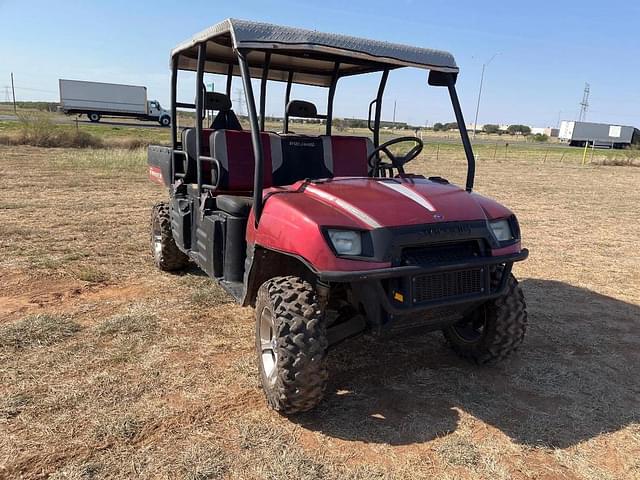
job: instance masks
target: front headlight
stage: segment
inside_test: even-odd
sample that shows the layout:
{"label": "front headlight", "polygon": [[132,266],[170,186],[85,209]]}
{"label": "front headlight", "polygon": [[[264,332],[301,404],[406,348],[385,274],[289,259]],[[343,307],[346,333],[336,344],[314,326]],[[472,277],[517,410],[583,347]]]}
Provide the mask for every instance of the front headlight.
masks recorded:
{"label": "front headlight", "polygon": [[328,235],[332,243],[335,250],[338,255],[347,255],[358,256],[362,254],[362,242],[361,233],[357,231],[341,230],[336,230],[328,229]]}
{"label": "front headlight", "polygon": [[504,220],[490,221],[489,223],[493,233],[496,238],[499,242],[509,241],[514,239],[513,233],[511,229],[510,222],[506,219],[502,219]]}

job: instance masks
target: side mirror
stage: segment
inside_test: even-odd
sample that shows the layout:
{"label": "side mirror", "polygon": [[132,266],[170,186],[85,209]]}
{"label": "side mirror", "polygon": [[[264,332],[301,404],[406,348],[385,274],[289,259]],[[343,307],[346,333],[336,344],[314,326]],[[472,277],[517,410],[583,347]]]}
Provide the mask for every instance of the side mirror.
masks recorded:
{"label": "side mirror", "polygon": [[440,72],[441,71],[430,70],[428,78],[428,84],[432,86],[444,86],[455,85],[457,79],[458,73]]}

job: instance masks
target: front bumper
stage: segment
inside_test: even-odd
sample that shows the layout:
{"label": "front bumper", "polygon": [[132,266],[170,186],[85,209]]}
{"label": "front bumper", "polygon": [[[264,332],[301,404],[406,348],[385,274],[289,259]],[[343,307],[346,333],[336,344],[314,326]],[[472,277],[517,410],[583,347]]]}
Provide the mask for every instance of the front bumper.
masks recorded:
{"label": "front bumper", "polygon": [[451,270],[462,270],[482,266],[488,266],[508,263],[512,263],[525,260],[528,256],[528,250],[526,248],[517,253],[500,256],[490,257],[483,257],[459,263],[433,266],[428,267],[414,266],[402,266],[390,267],[379,269],[343,272],[339,271],[320,271],[316,273],[320,280],[327,282],[358,282],[391,278],[398,277],[413,276],[428,273]]}
{"label": "front bumper", "polygon": [[[329,283],[350,283],[366,305],[372,302],[378,303],[388,315],[402,315],[425,311],[439,307],[479,302],[500,296],[504,293],[513,263],[525,260],[529,253],[527,249],[523,249],[519,252],[500,256],[475,258],[460,262],[426,266],[409,265],[362,271],[337,272],[331,271],[317,272],[317,276],[321,281]],[[449,285],[452,294],[430,297],[420,297],[415,290],[424,291],[424,283],[428,285],[432,278],[435,283],[441,282]],[[471,283],[473,288],[465,289],[463,283]],[[473,273],[476,277],[470,280],[469,272]],[[422,283],[422,288],[417,287],[416,283]],[[500,275],[494,275],[499,271]]]}

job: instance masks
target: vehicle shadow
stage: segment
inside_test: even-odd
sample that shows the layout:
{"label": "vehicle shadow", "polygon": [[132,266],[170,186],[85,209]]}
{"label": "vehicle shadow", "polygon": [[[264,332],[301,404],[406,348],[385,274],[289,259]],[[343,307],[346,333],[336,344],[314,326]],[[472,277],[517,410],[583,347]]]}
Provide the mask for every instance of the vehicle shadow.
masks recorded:
{"label": "vehicle shadow", "polygon": [[427,441],[455,430],[463,411],[499,429],[519,444],[552,446],[562,448],[587,440],[604,432],[612,432],[640,419],[640,341],[638,333],[640,324],[640,307],[560,282],[532,279],[520,282],[528,301],[529,327],[524,344],[511,358],[495,366],[474,366],[459,358],[447,347],[439,332],[377,340],[365,338],[349,342],[333,351],[330,362],[331,378],[326,400],[314,411],[291,419],[302,426],[337,438],[398,445]]}

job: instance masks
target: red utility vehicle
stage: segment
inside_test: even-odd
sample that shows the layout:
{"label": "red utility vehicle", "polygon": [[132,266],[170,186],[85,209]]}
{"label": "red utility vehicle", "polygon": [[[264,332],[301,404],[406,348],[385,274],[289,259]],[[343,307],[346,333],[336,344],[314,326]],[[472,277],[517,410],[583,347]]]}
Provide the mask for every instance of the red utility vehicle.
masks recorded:
{"label": "red utility vehicle", "polygon": [[[327,379],[326,356],[331,345],[364,332],[380,334],[393,329],[440,329],[457,353],[481,363],[504,358],[523,341],[527,318],[523,295],[511,271],[513,263],[525,259],[529,252],[521,247],[519,226],[514,214],[504,206],[473,192],[474,158],[455,88],[458,69],[453,57],[446,52],[252,22],[228,19],[198,34],[171,52],[172,147],[149,146],[149,178],[169,188],[169,201],[154,206],[151,222],[151,244],[155,262],[161,270],[178,270],[194,262],[243,305],[255,305],[257,358],[265,393],[272,408],[287,414],[311,409],[321,400]],[[423,142],[417,137],[400,137],[380,145],[380,121],[384,89],[390,72],[403,66],[429,70],[428,84],[448,89],[468,163],[465,189],[439,177],[408,174],[405,166],[422,152]],[[370,138],[332,134],[334,94],[341,77],[379,72],[380,84],[369,109]],[[267,82],[285,82],[284,119],[281,133],[264,130]],[[327,87],[326,113],[319,114],[314,104],[290,98],[293,83]],[[230,98],[234,75],[242,79],[251,129],[245,131],[233,110]],[[195,104],[177,102],[178,72],[195,71]],[[302,135],[289,131],[291,117],[320,120],[326,132],[322,135]],[[226,94],[209,92],[204,87],[205,73],[226,75]],[[177,108],[195,110],[195,127],[178,130]],[[252,78],[261,79],[258,107],[254,98]],[[411,143],[408,152],[400,156],[393,144]],[[208,112],[213,120],[204,128]]]}

